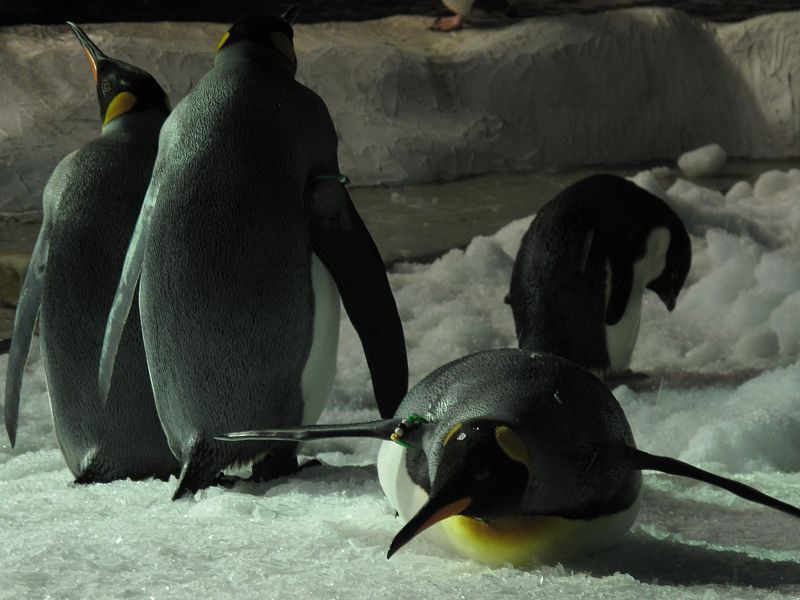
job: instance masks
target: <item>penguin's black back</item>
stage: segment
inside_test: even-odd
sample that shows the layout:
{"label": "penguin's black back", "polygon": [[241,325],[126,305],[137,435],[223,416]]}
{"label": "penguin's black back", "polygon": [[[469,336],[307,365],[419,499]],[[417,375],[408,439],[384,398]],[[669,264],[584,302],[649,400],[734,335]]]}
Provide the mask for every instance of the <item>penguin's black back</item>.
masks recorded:
{"label": "penguin's black back", "polygon": [[310,280],[311,242],[302,203],[310,174],[337,174],[335,131],[325,106],[316,94],[275,69],[243,62],[214,67],[175,109],[164,126],[150,193],[157,193],[143,265],[141,299],[143,324],[158,406],[173,451],[186,463],[191,446],[201,439],[212,451],[214,457],[206,455],[211,470],[251,458],[264,450],[260,444],[222,445],[211,439],[219,431],[299,424],[304,413],[299,381],[312,339],[313,293]]}
{"label": "penguin's black back", "polygon": [[647,234],[656,227],[665,225],[673,236],[686,234],[676,214],[662,200],[622,177],[602,174],[588,177],[565,189],[539,211],[523,238],[514,264],[508,300],[513,312],[520,347],[566,357],[585,367],[606,370],[610,364],[605,341],[607,263],[613,269],[632,263],[644,255]]}
{"label": "penguin's black back", "polygon": [[[150,177],[156,150],[157,127],[150,135],[127,134],[116,122],[114,133],[96,139],[61,161],[44,192],[47,233],[50,243],[40,309],[41,344],[46,371],[56,434],[70,471],[91,481],[106,481],[118,478],[165,477],[176,471],[178,465],[168,448],[155,409],[141,336],[138,307],[132,306],[118,354],[119,367],[115,373],[107,405],[102,407],[96,390],[97,370],[105,325],[127,248]],[[91,464],[84,464],[89,456],[95,456]]]}
{"label": "penguin's black back", "polygon": [[513,349],[483,351],[460,359],[436,370],[411,389],[396,414],[403,418],[415,412],[436,424],[423,437],[424,452],[412,448],[408,452],[407,464],[412,481],[426,489],[430,489],[430,474],[435,472],[443,451],[442,441],[455,424],[477,418],[495,420],[505,423],[517,432],[530,448],[531,480],[523,502],[523,514],[554,515],[572,518],[585,518],[617,512],[629,507],[638,495],[641,483],[640,472],[632,470],[625,454],[625,446],[635,446],[631,430],[620,406],[602,382],[580,367],[559,357]]}

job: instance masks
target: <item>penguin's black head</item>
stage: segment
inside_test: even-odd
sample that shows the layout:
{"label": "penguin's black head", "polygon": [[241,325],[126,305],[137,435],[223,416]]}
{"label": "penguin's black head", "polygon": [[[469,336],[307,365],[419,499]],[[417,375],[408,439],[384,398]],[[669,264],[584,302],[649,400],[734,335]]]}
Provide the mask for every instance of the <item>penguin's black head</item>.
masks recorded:
{"label": "penguin's black head", "polygon": [[267,16],[257,16],[249,17],[235,23],[222,37],[217,47],[217,52],[229,48],[242,41],[252,42],[277,54],[289,69],[292,75],[296,72],[297,62],[293,44],[293,33],[292,24],[300,10],[295,6],[291,6],[281,17]]}
{"label": "penguin's black head", "polygon": [[687,278],[691,265],[691,244],[687,229],[676,215],[675,220],[669,225],[670,237],[670,242],[667,252],[664,269],[660,276],[647,284],[647,287],[658,295],[670,312],[675,308],[677,298]]}
{"label": "penguin's black head", "polygon": [[423,530],[448,517],[460,514],[477,519],[486,519],[515,514],[527,490],[529,479],[529,450],[522,438],[509,426],[498,421],[483,419],[476,419],[457,424],[447,434],[441,442],[443,447],[438,467],[435,473],[428,502],[403,528],[395,537],[388,553],[389,557]]}
{"label": "penguin's black head", "polygon": [[73,23],[67,22],[80,42],[92,70],[96,84],[101,118],[103,127],[123,114],[150,109],[161,110],[169,114],[170,106],[168,96],[152,76],[145,71],[134,66],[106,56],[94,43],[82,29]]}

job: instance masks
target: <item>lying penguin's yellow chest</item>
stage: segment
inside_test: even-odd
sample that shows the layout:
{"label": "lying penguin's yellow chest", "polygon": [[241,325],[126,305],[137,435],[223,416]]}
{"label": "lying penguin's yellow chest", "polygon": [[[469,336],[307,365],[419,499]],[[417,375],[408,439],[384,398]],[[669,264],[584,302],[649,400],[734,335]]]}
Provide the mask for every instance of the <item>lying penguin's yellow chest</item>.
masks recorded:
{"label": "lying penguin's yellow chest", "polygon": [[639,503],[638,499],[632,506],[621,512],[588,520],[569,519],[549,516],[504,518],[486,522],[462,516],[451,517],[431,528],[431,540],[441,545],[445,544],[456,554],[493,566],[500,566],[509,563],[518,566],[525,566],[536,563],[547,563],[574,556],[589,554],[616,544],[631,527],[638,513]]}

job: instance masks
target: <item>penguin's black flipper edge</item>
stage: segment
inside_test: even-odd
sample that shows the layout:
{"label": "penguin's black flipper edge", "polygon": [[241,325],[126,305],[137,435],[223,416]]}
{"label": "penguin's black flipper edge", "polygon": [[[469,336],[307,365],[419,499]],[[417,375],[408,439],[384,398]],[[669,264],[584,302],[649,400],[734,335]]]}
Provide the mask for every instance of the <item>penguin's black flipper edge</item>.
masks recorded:
{"label": "penguin's black flipper edge", "polygon": [[726,490],[746,500],[766,506],[796,517],[800,519],[800,508],[784,502],[739,482],[717,475],[672,458],[652,455],[634,448],[628,447],[627,454],[634,468],[640,470],[651,470],[689,478],[704,482]]}
{"label": "penguin's black flipper edge", "polygon": [[408,371],[404,332],[380,254],[372,238],[354,206],[343,184],[336,180],[324,178],[311,182],[306,207],[312,245],[314,251],[327,268],[335,281],[346,311],[361,340],[371,375],[375,395],[381,417],[387,418],[393,415],[407,391]]}
{"label": "penguin's black flipper edge", "polygon": [[9,353],[5,391],[4,410],[5,427],[12,447],[14,448],[18,422],[20,398],[23,374],[29,353],[34,329],[38,315],[44,283],[49,245],[46,229],[48,225],[44,223],[39,233],[25,277],[17,307]]}
{"label": "penguin's black flipper edge", "polygon": [[388,440],[390,436],[397,426],[397,419],[383,419],[375,421],[349,424],[323,425],[313,425],[301,427],[237,432],[227,433],[215,436],[217,440],[230,442],[243,441],[302,441],[343,437],[369,437]]}
{"label": "penguin's black flipper edge", "polygon": [[611,326],[615,325],[622,319],[628,304],[632,290],[633,278],[633,265],[626,261],[620,260],[613,260],[610,266],[611,272],[610,283],[611,287],[606,308],[606,323]]}
{"label": "penguin's black flipper edge", "polygon": [[150,226],[152,210],[155,202],[155,194],[148,190],[128,248],[117,289],[110,311],[105,331],[98,369],[98,390],[101,401],[105,403],[108,397],[112,380],[114,364],[126,321],[132,305],[139,278],[141,273],[143,257]]}

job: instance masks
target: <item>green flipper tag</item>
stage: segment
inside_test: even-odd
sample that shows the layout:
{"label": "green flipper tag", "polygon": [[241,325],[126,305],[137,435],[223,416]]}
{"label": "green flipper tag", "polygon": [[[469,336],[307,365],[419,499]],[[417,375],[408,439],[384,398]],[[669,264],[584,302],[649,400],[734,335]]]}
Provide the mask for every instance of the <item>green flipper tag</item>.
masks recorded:
{"label": "green flipper tag", "polygon": [[405,448],[413,448],[414,446],[406,441],[402,440],[403,435],[409,430],[421,424],[425,424],[429,422],[428,420],[417,414],[413,413],[402,420],[394,431],[390,436],[390,440]]}

